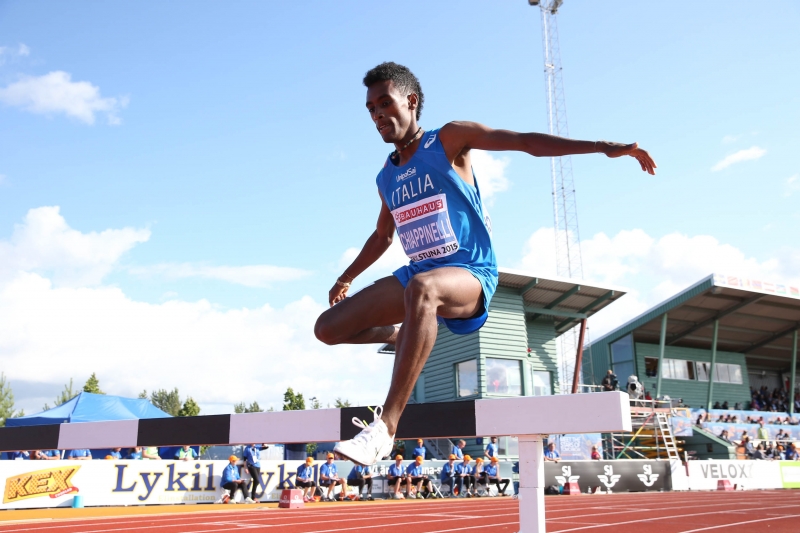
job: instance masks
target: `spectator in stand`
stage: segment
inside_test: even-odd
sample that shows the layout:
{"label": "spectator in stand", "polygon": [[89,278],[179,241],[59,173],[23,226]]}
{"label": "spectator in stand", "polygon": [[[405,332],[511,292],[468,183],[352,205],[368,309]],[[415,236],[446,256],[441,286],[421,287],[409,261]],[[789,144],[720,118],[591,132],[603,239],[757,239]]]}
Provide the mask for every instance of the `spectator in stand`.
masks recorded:
{"label": "spectator in stand", "polygon": [[160,460],[159,452],[158,447],[144,447],[142,450],[142,460]]}
{"label": "spectator in stand", "polygon": [[109,453],[109,454],[113,459],[118,460],[122,459],[121,450],[121,448],[112,448]]}
{"label": "spectator in stand", "polygon": [[11,451],[6,453],[6,460],[31,460],[30,453],[27,451]]}
{"label": "spectator in stand", "polygon": [[227,490],[230,494],[224,494],[221,499],[216,503],[236,503],[235,498],[236,490],[241,490],[245,503],[255,503],[252,499],[247,496],[246,489],[247,483],[240,477],[240,473],[236,463],[238,462],[238,457],[232,454],[229,458],[229,463],[223,471],[221,476],[220,485],[223,489]]}
{"label": "spectator in stand", "polygon": [[743,447],[748,458],[752,458],[755,452],[755,449],[753,444],[750,440],[748,436],[744,436],[741,441],[740,445]]}
{"label": "spectator in stand", "polygon": [[90,449],[75,449],[69,451],[66,458],[70,460],[92,460],[92,455]]}
{"label": "spectator in stand", "polygon": [[779,441],[783,441],[790,440],[790,436],[788,432],[781,428],[778,432],[776,436],[776,440]]}
{"label": "spectator in stand", "polygon": [[175,459],[180,460],[186,461],[193,460],[198,458],[198,456],[194,449],[188,445],[184,445],[175,453]]}
{"label": "spectator in stand", "polygon": [[719,438],[729,443],[733,444],[733,442],[730,437],[728,431],[728,430],[723,429],[720,434]]}
{"label": "spectator in stand", "polygon": [[370,467],[366,466],[354,465],[349,474],[347,480],[349,486],[357,489],[355,497],[355,500],[360,500],[364,486],[368,487],[366,501],[373,501],[372,492],[373,482]]}
{"label": "spectator in stand", "polygon": [[722,409],[726,410],[730,409],[728,401],[726,401],[728,400],[724,401],[722,405]]}
{"label": "spectator in stand", "polygon": [[467,443],[463,440],[459,440],[453,447],[451,451],[451,453],[456,455],[458,459],[463,459],[464,455],[462,451],[466,444]]}
{"label": "spectator in stand", "polygon": [[341,485],[341,490],[339,500],[344,501],[347,494],[347,484],[345,479],[339,477],[336,466],[333,462],[334,458],[334,453],[328,453],[326,462],[319,468],[319,486],[328,488],[325,499],[328,501],[335,501],[334,494],[334,490],[337,485]]}
{"label": "spectator in stand", "polygon": [[601,460],[602,458],[597,446],[593,444],[591,452],[591,459],[594,460]]}
{"label": "spectator in stand", "polygon": [[[433,494],[432,481],[423,472],[422,466],[423,460],[422,456],[417,456],[415,460],[409,466],[406,472],[407,478],[407,491],[409,498],[424,499],[426,493],[429,497]],[[412,486],[415,490],[413,495],[411,491]],[[423,489],[426,489],[424,494]]]}
{"label": "spectator in stand", "polygon": [[644,400],[648,401],[652,401],[653,399],[649,391],[647,389],[645,392]]}
{"label": "spectator in stand", "polygon": [[488,459],[492,459],[490,458],[497,456],[498,450],[497,437],[495,436],[490,437],[490,443],[486,447],[484,452],[484,456]]}
{"label": "spectator in stand", "polygon": [[450,490],[450,497],[452,498],[456,496],[455,491],[456,473],[455,469],[456,467],[455,463],[456,457],[454,454],[449,454],[448,462],[443,465],[440,475],[441,486],[448,486]]}
{"label": "spectator in stand", "polygon": [[719,401],[716,401],[713,406],[713,409],[717,410],[722,408]]}
{"label": "spectator in stand", "polygon": [[250,447],[245,448],[243,456],[246,469],[252,480],[251,487],[251,493],[250,498],[255,501],[257,490],[261,484],[260,455],[261,445],[251,444]]}
{"label": "spectator in stand", "polygon": [[770,438],[768,429],[765,426],[763,418],[759,420],[759,427],[757,430],[756,439],[761,440],[767,440]]}
{"label": "spectator in stand", "polygon": [[131,460],[141,460],[142,458],[142,448],[140,447],[133,447],[135,448],[130,448],[127,455],[124,459]]}
{"label": "spectator in stand", "polygon": [[468,455],[463,455],[463,462],[456,465],[456,481],[459,497],[472,497],[471,491],[475,481],[473,468],[470,464],[472,458]]}
{"label": "spectator in stand", "polygon": [[613,370],[609,369],[606,375],[601,382],[602,388],[603,386],[603,391],[613,391],[617,390],[618,384],[618,380],[617,376],[613,372]]}
{"label": "spectator in stand", "polygon": [[304,502],[314,502],[314,493],[316,489],[316,484],[314,480],[313,462],[313,458],[309,456],[306,458],[305,463],[297,468],[295,486],[303,490],[303,498]]}
{"label": "spectator in stand", "polygon": [[492,457],[491,460],[490,465],[486,466],[484,471],[486,475],[488,482],[496,485],[499,496],[504,496],[507,488],[510,482],[510,479],[501,477],[499,471],[499,461],[497,457]]}
{"label": "spectator in stand", "polygon": [[767,458],[764,448],[763,444],[759,443],[757,447],[755,449],[752,456],[752,459],[757,460],[763,460]]}
{"label": "spectator in stand", "polygon": [[36,460],[57,460],[61,459],[59,450],[32,450],[31,453],[31,459]]}
{"label": "spectator in stand", "polygon": [[791,442],[785,452],[785,459],[791,461],[800,460],[800,454],[797,449],[795,443]]}
{"label": "spectator in stand", "polygon": [[422,439],[417,439],[417,447],[413,451],[413,459],[416,459],[418,457],[426,458],[426,449]]}
{"label": "spectator in stand", "polygon": [[773,454],[773,458],[776,460],[784,460],[786,459],[785,455],[785,451],[784,447],[780,444],[778,444],[775,449],[774,453]]}
{"label": "spectator in stand", "polygon": [[544,452],[544,457],[545,461],[552,461],[557,463],[560,459],[560,455],[558,451],[555,450],[555,442],[550,442],[547,448]]}
{"label": "spectator in stand", "polygon": [[404,499],[401,489],[402,484],[405,482],[406,474],[405,468],[402,464],[403,456],[399,454],[395,456],[395,464],[390,466],[387,472],[387,480],[389,485],[392,489],[392,497],[395,499]]}
{"label": "spectator in stand", "polygon": [[475,497],[479,497],[480,495],[478,491],[480,485],[486,486],[488,492],[488,479],[484,467],[484,459],[479,457],[475,459],[476,465],[472,468],[473,482],[473,490],[472,492]]}

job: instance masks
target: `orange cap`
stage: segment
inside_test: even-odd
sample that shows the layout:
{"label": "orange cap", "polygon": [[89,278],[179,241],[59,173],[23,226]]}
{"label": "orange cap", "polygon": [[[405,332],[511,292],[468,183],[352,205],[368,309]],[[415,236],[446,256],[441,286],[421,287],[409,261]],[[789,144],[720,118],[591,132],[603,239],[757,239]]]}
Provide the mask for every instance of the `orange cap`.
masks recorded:
{"label": "orange cap", "polygon": [[476,463],[483,463],[484,459],[479,457],[477,458],[476,459]]}
{"label": "orange cap", "polygon": [[313,458],[310,456],[306,458],[305,462],[308,464],[312,464],[313,462]]}
{"label": "orange cap", "polygon": [[423,458],[421,456],[417,456],[415,459],[415,460],[417,463],[421,463],[423,462]]}
{"label": "orange cap", "polygon": [[450,460],[453,460],[457,458],[458,457],[454,454],[450,454],[449,457]]}
{"label": "orange cap", "polygon": [[403,458],[403,456],[399,454],[395,456],[395,460],[402,460]]}
{"label": "orange cap", "polygon": [[238,457],[236,455],[232,455],[230,456],[229,457],[229,462],[234,462],[238,461]]}
{"label": "orange cap", "polygon": [[335,458],[334,454],[329,452],[326,457],[329,459],[331,458]]}
{"label": "orange cap", "polygon": [[491,458],[491,462],[494,463],[500,462],[499,461],[499,459],[497,457],[493,456]]}
{"label": "orange cap", "polygon": [[419,444],[423,444],[423,440],[422,439],[418,439],[417,441]]}
{"label": "orange cap", "polygon": [[471,456],[469,455],[464,455],[464,461],[468,462],[472,460]]}

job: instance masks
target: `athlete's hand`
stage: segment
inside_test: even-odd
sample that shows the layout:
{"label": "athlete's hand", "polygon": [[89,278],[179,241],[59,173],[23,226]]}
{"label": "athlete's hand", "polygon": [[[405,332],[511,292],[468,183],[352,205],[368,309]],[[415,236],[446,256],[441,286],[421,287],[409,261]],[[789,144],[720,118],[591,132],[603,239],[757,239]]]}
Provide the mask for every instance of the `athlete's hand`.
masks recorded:
{"label": "athlete's hand", "polygon": [[598,141],[597,144],[601,151],[611,158],[615,158],[625,156],[630,156],[636,158],[642,169],[652,175],[655,175],[656,164],[648,152],[638,147],[638,143],[626,144],[603,141]]}
{"label": "athlete's hand", "polygon": [[338,284],[334,284],[334,286],[330,289],[329,294],[329,303],[331,307],[336,304],[340,302],[346,298],[349,287],[342,286]]}

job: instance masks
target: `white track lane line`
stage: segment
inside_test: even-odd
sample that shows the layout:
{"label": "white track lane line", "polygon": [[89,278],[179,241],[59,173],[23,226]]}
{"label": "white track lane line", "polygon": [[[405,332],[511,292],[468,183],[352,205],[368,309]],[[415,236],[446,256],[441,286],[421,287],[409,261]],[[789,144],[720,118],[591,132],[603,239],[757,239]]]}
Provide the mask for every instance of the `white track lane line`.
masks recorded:
{"label": "white track lane line", "polygon": [[[572,531],[610,527],[616,527],[628,524],[642,524],[642,519],[620,522],[616,521],[611,523],[591,525],[581,527],[566,529],[560,529],[552,533],[564,533]],[[645,521],[650,522],[658,520],[679,519],[700,516],[707,516],[713,514],[729,513],[731,511],[721,511],[698,513],[673,515],[664,517],[647,517]],[[789,505],[770,507],[759,507],[747,509],[740,509],[740,511],[755,511],[791,507],[796,508],[797,504]],[[579,518],[579,515],[574,518]]]}
{"label": "white track lane line", "polygon": [[[408,526],[419,524],[428,524],[434,522],[441,522],[446,520],[432,520],[434,521],[406,522],[391,526],[397,529],[402,529]],[[352,530],[354,528],[341,528],[339,529],[332,529],[312,531],[308,531],[304,533],[335,533],[335,532]],[[495,518],[505,516],[518,516],[518,513],[513,513],[509,514],[499,514],[484,518]],[[359,528],[359,531],[363,529],[382,528],[386,528],[386,524],[382,524],[378,525]],[[469,525],[468,527],[457,528],[454,530],[469,529],[473,529]],[[203,532],[182,532],[185,533],[205,533]],[[509,524],[517,524],[518,520],[514,522],[509,522]],[[486,525],[482,525],[483,528],[492,527]],[[453,530],[444,530],[448,532]]]}
{"label": "white track lane line", "polygon": [[711,526],[702,528],[681,531],[680,533],[693,533],[697,532],[730,527],[740,525],[751,524],[784,519],[800,517],[800,514],[793,515],[788,515],[777,517],[760,519],[738,522],[715,526]]}
{"label": "white track lane line", "polygon": [[489,525],[471,526],[452,529],[429,531],[423,533],[443,533],[455,531],[463,531],[468,529],[472,529],[492,527],[497,527],[511,525],[519,525],[518,521],[512,522],[497,523]]}

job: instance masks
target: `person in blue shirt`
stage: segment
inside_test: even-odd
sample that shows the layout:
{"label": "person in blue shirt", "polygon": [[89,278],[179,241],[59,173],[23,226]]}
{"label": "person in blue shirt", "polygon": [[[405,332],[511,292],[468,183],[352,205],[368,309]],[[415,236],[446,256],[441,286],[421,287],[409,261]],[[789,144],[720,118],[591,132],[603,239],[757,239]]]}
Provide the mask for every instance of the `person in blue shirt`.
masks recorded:
{"label": "person in blue shirt", "polygon": [[448,486],[450,490],[450,497],[453,498],[456,496],[455,491],[456,474],[455,467],[456,467],[455,463],[456,457],[454,454],[449,454],[448,462],[443,465],[440,475],[440,479],[442,486]]}
{"label": "person in blue shirt", "polygon": [[30,460],[30,455],[28,451],[11,451],[6,453],[6,458],[9,460]]}
{"label": "person in blue shirt", "polygon": [[255,503],[247,496],[246,489],[246,482],[241,479],[238,467],[237,468],[238,457],[232,454],[229,458],[229,463],[224,469],[221,475],[220,486],[230,492],[224,494],[216,503],[236,503],[235,499],[236,489],[241,490],[244,499],[246,503]]}
{"label": "person in blue shirt", "polygon": [[305,463],[297,468],[295,486],[303,490],[304,500],[306,502],[310,502],[314,501],[313,497],[316,490],[316,483],[314,480],[313,457],[306,457]]}
{"label": "person in blue shirt", "polygon": [[510,482],[509,478],[502,478],[499,473],[499,461],[497,457],[492,457],[490,464],[484,468],[484,473],[486,474],[486,478],[489,484],[495,484],[497,488],[499,496],[504,496],[507,488]]}
{"label": "person in blue shirt", "polygon": [[69,451],[66,458],[70,460],[91,460],[92,458],[91,451],[88,449],[75,449]]}
{"label": "person in blue shirt", "polygon": [[61,453],[57,450],[32,450],[31,453],[31,458],[35,460],[57,460],[61,459]]}
{"label": "person in blue shirt", "polygon": [[423,439],[417,439],[417,447],[413,451],[413,458],[422,457],[423,461],[426,457],[426,449],[423,443]]}
{"label": "person in blue shirt", "polygon": [[392,489],[392,497],[395,499],[404,499],[401,489],[402,484],[406,481],[406,469],[402,464],[403,456],[398,454],[395,458],[395,464],[390,466],[387,472],[387,480],[388,484]]}
{"label": "person in blue shirt", "polygon": [[252,444],[244,450],[243,456],[247,471],[250,476],[252,481],[251,486],[251,492],[250,496],[251,500],[256,501],[256,492],[261,483],[260,456],[261,445]]}
{"label": "person in blue shirt", "polygon": [[354,465],[347,477],[347,480],[350,487],[356,487],[357,489],[355,500],[360,500],[362,491],[364,486],[368,487],[366,501],[373,501],[372,493],[373,481],[370,466]]}
{"label": "person in blue shirt", "polygon": [[[423,472],[422,466],[423,460],[422,456],[417,456],[415,460],[409,466],[406,472],[407,480],[407,484],[409,488],[409,498],[424,499],[427,493],[429,498],[431,494],[434,494],[432,486],[432,481]],[[410,490],[411,486],[415,488],[415,492],[412,494]],[[423,493],[423,488],[426,491]]]}
{"label": "person in blue shirt", "polygon": [[459,497],[472,497],[471,490],[474,483],[474,469],[470,464],[471,460],[471,456],[467,455],[463,455],[463,462],[457,464],[455,468],[456,486]]}
{"label": "person in blue shirt", "polygon": [[492,459],[490,458],[497,456],[498,450],[497,437],[495,436],[490,437],[490,443],[486,447],[484,452],[484,456],[488,459]]}
{"label": "person in blue shirt", "polygon": [[334,453],[328,453],[326,462],[319,468],[319,485],[328,488],[326,499],[328,501],[335,501],[334,496],[333,498],[334,489],[337,485],[341,485],[340,500],[344,501],[346,497],[348,488],[346,480],[339,477],[336,466],[333,461],[334,457]]}
{"label": "person in blue shirt", "polygon": [[141,460],[142,458],[142,448],[140,447],[134,447],[129,449],[128,453],[125,458],[127,460]]}
{"label": "person in blue shirt", "polygon": [[463,460],[464,456],[463,451],[462,451],[466,444],[465,440],[460,440],[455,444],[454,444],[450,453],[456,455],[458,460]]}
{"label": "person in blue shirt", "polygon": [[560,458],[559,452],[555,450],[555,443],[550,442],[547,448],[544,452],[544,457],[545,461],[552,461],[557,463]]}
{"label": "person in blue shirt", "polygon": [[118,460],[122,459],[121,452],[121,448],[114,448],[110,450],[109,455]]}
{"label": "person in blue shirt", "polygon": [[[498,269],[491,236],[492,222],[482,202],[479,183],[472,168],[471,150],[518,151],[537,157],[556,157],[574,154],[602,153],[609,157],[633,156],[645,171],[654,174],[655,162],[636,144],[584,141],[538,133],[524,133],[493,129],[475,122],[457,121],[425,132],[419,124],[424,98],[419,80],[407,67],[387,61],[371,69],[364,77],[367,111],[383,142],[394,146],[376,180],[381,199],[378,220],[358,255],[336,280],[328,295],[331,308],[322,313],[315,326],[315,337],[327,344],[389,343],[397,346],[396,360],[382,416],[376,416],[374,421],[352,440],[338,443],[333,450],[357,463],[370,465],[388,454],[401,416],[436,339],[439,319],[453,334],[469,334],[481,328],[487,319],[490,302],[498,284]],[[411,262],[348,298],[347,293],[352,282],[386,253],[393,241],[395,233]]]}
{"label": "person in blue shirt", "polygon": [[175,459],[180,460],[187,461],[199,458],[196,451],[188,445],[183,445],[175,454]]}

